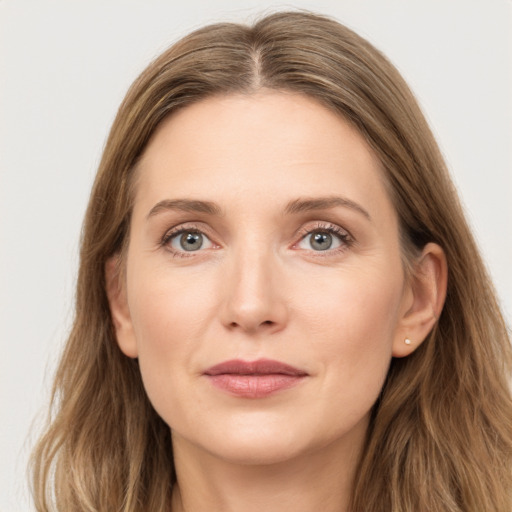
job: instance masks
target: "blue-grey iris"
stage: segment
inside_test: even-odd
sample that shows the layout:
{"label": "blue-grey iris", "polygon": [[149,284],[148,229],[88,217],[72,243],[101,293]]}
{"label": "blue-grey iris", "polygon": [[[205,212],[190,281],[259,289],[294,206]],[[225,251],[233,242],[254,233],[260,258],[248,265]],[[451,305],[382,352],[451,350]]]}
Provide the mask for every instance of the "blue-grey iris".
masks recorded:
{"label": "blue-grey iris", "polygon": [[199,233],[183,233],[180,238],[180,244],[182,248],[186,251],[195,251],[201,248],[203,244],[203,235]]}
{"label": "blue-grey iris", "polygon": [[324,232],[316,232],[311,235],[310,243],[312,248],[316,250],[321,251],[329,249],[332,245],[333,240],[332,239],[332,235],[328,233]]}

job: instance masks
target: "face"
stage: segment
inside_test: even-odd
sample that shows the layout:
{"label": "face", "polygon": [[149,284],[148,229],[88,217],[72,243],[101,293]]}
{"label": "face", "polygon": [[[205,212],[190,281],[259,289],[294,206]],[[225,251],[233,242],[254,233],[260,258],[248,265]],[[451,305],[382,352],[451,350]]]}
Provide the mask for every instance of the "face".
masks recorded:
{"label": "face", "polygon": [[214,97],[188,107],[168,118],[159,128],[145,151],[138,172],[122,305],[113,307],[119,345],[129,357],[138,357],[145,388],[154,407],[172,430],[174,443],[187,443],[199,452],[243,463],[282,461],[323,448],[357,445],[364,436],[370,411],[382,387],[396,343],[403,343],[402,319],[410,304],[401,258],[396,214],[384,186],[380,164],[362,137],[348,123],[310,98],[290,93],[262,92],[254,95]]}

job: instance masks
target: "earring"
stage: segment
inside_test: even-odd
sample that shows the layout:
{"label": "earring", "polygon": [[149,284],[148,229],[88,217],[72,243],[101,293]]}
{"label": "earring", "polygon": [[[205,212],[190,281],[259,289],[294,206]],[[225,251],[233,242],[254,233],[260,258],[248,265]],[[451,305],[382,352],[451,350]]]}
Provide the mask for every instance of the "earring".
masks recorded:
{"label": "earring", "polygon": [[407,345],[411,345],[412,343],[412,341],[408,338],[407,337],[404,341],[405,344]]}

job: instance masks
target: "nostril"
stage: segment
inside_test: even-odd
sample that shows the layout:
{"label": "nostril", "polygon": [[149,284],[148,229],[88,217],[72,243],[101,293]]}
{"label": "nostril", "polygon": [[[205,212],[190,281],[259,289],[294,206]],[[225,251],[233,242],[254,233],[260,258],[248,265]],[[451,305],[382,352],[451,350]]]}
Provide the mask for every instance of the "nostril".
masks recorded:
{"label": "nostril", "polygon": [[[244,325],[235,321],[234,321],[229,324],[230,329],[231,328],[235,328],[242,327],[242,328],[252,330],[250,326]],[[260,326],[271,326],[275,325],[275,322],[271,320],[267,320],[257,324]],[[257,328],[257,325],[254,327]]]}

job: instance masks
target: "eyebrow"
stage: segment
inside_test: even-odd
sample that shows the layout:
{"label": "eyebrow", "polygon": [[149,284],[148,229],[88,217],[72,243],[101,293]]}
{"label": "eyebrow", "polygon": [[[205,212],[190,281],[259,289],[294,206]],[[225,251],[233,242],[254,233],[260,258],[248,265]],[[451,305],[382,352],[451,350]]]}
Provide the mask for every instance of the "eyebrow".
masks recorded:
{"label": "eyebrow", "polygon": [[366,218],[371,221],[371,217],[367,210],[365,209],[357,203],[347,198],[336,196],[331,196],[327,197],[297,199],[289,202],[285,209],[285,214],[295,214],[310,211],[328,209],[339,206],[351,209],[361,214]]}
{"label": "eyebrow", "polygon": [[[336,196],[312,198],[300,198],[289,202],[285,208],[284,214],[296,214],[311,211],[329,209],[339,206],[352,209],[361,214],[370,221],[371,219],[370,213],[357,203],[347,198]],[[157,203],[150,211],[147,216],[148,219],[164,211],[172,210],[205,214],[218,216],[222,216],[222,210],[216,203],[208,201],[184,199],[166,199]]]}
{"label": "eyebrow", "polygon": [[148,219],[163,211],[171,210],[200,213],[220,216],[222,212],[219,206],[212,202],[208,201],[183,199],[177,199],[173,200],[167,199],[159,202],[150,210],[147,216]]}

